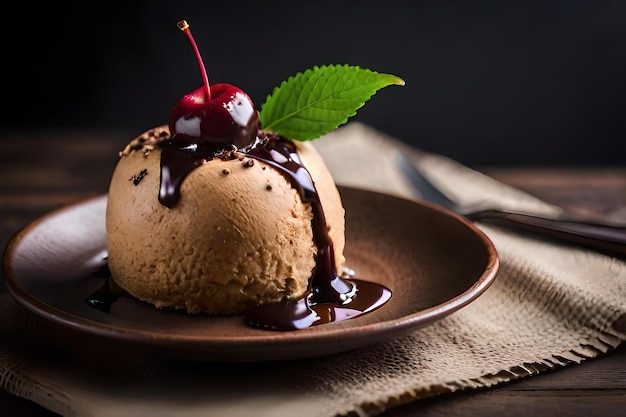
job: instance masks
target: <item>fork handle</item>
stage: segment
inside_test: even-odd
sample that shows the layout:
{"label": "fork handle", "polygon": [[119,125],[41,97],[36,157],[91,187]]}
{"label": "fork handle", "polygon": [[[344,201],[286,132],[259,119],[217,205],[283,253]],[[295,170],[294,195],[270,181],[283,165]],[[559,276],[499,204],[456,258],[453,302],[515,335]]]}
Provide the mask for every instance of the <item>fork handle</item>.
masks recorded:
{"label": "fork handle", "polygon": [[569,242],[616,255],[626,255],[626,227],[576,220],[552,219],[517,213],[493,210],[484,210],[471,214],[471,220],[482,221],[502,225],[513,226],[518,229],[529,231],[560,240]]}

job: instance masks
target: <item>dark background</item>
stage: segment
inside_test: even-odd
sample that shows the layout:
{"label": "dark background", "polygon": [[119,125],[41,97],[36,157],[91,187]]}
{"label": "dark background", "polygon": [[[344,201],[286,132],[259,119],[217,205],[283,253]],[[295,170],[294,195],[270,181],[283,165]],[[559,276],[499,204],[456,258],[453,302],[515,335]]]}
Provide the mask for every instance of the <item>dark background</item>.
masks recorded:
{"label": "dark background", "polygon": [[289,76],[314,65],[347,63],[397,75],[407,81],[404,87],[390,86],[378,92],[354,118],[418,147],[452,157],[468,165],[622,165],[626,154],[626,81],[626,0],[586,1],[426,1],[241,1],[49,2],[45,5],[21,1],[11,15],[3,12],[2,39],[2,129],[77,127],[120,131],[124,141],[153,126],[165,123],[172,107],[181,96],[202,84],[193,50],[184,34],[175,25],[182,18],[189,22],[213,84],[225,81],[243,88],[259,106],[271,89]]}

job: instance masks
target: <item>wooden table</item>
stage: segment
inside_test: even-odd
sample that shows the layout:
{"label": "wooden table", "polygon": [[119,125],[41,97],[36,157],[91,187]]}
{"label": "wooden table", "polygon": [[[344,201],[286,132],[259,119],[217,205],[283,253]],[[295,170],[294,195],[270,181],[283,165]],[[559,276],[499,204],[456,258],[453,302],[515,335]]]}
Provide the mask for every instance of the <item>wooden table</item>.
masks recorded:
{"label": "wooden table", "polygon": [[[0,138],[0,244],[4,247],[13,234],[32,220],[56,208],[83,198],[105,193],[119,151],[132,135],[127,132],[94,133],[73,131],[42,131],[38,132],[4,132]],[[626,346],[622,345],[614,351],[591,361],[484,390],[456,393],[421,401],[394,409],[383,415],[389,417],[430,416],[526,416],[530,415],[567,416],[609,416],[626,415]],[[615,215],[626,219],[626,168],[618,167],[586,168],[488,167],[480,170],[504,182],[525,190],[545,200],[582,214],[604,217]],[[50,416],[54,414],[32,403],[0,390],[0,415],[5,416]],[[0,292],[4,288],[0,278]]]}

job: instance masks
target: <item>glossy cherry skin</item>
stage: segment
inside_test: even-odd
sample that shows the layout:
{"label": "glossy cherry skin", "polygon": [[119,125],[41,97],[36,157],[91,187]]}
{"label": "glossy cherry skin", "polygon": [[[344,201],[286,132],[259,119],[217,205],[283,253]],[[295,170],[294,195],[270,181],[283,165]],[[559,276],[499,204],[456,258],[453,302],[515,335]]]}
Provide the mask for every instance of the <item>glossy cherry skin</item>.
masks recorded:
{"label": "glossy cherry skin", "polygon": [[198,88],[180,99],[170,114],[169,127],[173,140],[188,145],[192,144],[217,146],[224,145],[234,145],[239,149],[243,149],[254,143],[259,125],[258,113],[250,97],[239,88],[229,84],[222,83],[210,86],[211,96],[210,100],[207,96],[205,87]]}

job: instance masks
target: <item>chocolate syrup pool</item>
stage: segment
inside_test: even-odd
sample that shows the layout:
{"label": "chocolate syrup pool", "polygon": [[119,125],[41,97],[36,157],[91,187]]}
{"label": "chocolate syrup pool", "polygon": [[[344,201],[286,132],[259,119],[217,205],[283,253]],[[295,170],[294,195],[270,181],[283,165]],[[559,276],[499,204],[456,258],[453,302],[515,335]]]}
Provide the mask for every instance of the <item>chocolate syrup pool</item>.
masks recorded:
{"label": "chocolate syrup pool", "polygon": [[[251,308],[244,316],[245,323],[251,326],[264,329],[282,331],[296,330],[327,323],[340,321],[356,317],[373,311],[384,305],[391,297],[391,291],[384,286],[373,282],[356,279],[346,274],[340,275],[336,269],[332,239],[329,237],[325,216],[314,183],[308,171],[302,163],[293,142],[277,137],[271,136],[258,141],[255,145],[244,151],[247,156],[264,162],[281,172],[299,193],[303,203],[310,203],[313,211],[312,227],[314,240],[317,247],[316,266],[304,296],[298,299],[275,304],[262,305]],[[176,146],[175,141],[170,141],[163,147],[161,157],[161,181],[159,200],[164,206],[171,207],[178,202],[180,195],[180,186],[187,175],[206,160],[210,160],[219,153],[224,157],[227,153],[215,146]],[[104,311],[108,311],[112,303],[116,301],[123,292],[112,288],[108,282],[105,286],[87,299],[87,303]]]}

